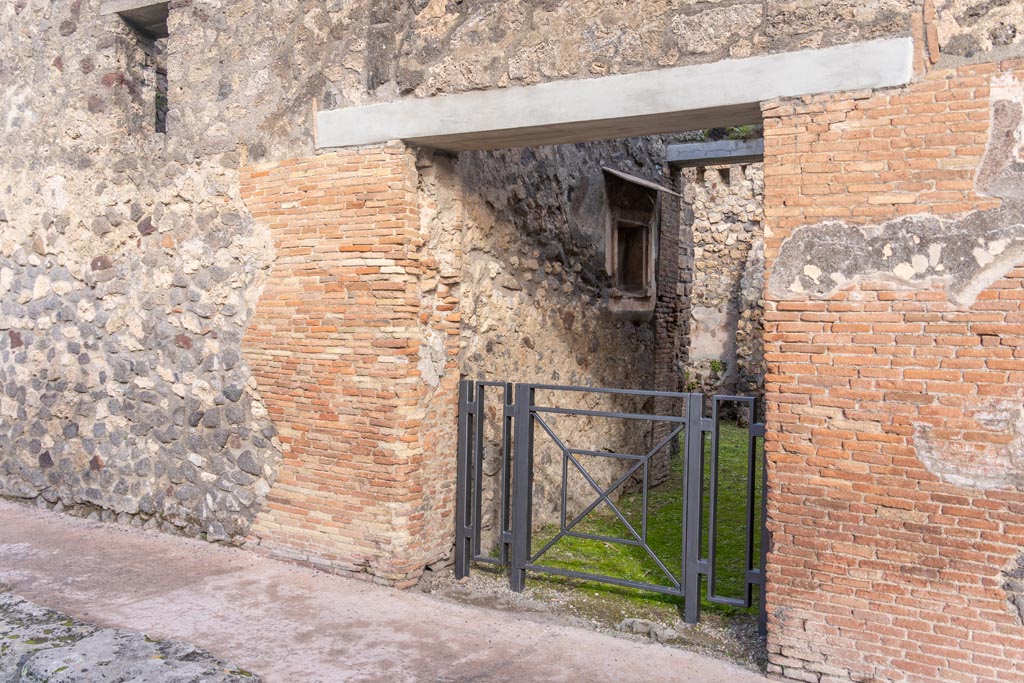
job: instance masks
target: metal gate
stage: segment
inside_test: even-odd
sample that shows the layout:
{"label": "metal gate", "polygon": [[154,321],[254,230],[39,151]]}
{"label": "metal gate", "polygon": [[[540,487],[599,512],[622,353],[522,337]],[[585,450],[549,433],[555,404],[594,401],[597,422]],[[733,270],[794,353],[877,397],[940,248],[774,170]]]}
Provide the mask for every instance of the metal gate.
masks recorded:
{"label": "metal gate", "polygon": [[[764,571],[768,537],[765,525],[765,462],[756,441],[764,437],[764,424],[757,421],[757,400],[751,396],[711,396],[711,417],[705,417],[705,395],[699,394],[465,380],[460,383],[458,444],[455,572],[458,579],[468,575],[473,561],[508,567],[511,589],[523,591],[528,572],[545,573],[664,593],[683,598],[685,622],[699,621],[702,577],[706,577],[706,601],[748,609],[753,603],[754,586],[759,587],[759,626],[765,630]],[[743,524],[743,566],[739,595],[720,595],[715,551],[719,542],[721,421],[728,404],[745,405],[748,417],[741,434],[746,439]],[[677,561],[665,561],[648,543],[648,496],[651,490],[649,474],[653,457],[667,457],[670,448],[682,456],[681,554]],[[564,537],[642,548],[663,574],[661,584],[543,563],[546,555]],[[647,422],[657,438],[636,453],[573,447],[551,426],[556,415]],[[535,447],[540,437],[561,454],[561,508],[553,538],[536,550],[532,547],[534,512]],[[488,490],[494,506],[495,548],[482,548],[481,533],[483,519],[485,422],[489,405],[492,421],[499,422],[493,440],[500,441],[495,490]],[[583,532],[578,528],[603,502],[628,533],[621,537]],[[570,472],[580,474],[596,498],[574,515],[567,514],[567,486]],[[611,458],[627,462],[624,472],[607,485],[601,485],[582,462],[586,458]],[[579,404],[584,396],[604,401],[673,403],[673,410],[651,411],[645,404],[621,411],[566,406],[567,402]],[[639,523],[628,520],[612,498],[628,480],[641,498]]]}

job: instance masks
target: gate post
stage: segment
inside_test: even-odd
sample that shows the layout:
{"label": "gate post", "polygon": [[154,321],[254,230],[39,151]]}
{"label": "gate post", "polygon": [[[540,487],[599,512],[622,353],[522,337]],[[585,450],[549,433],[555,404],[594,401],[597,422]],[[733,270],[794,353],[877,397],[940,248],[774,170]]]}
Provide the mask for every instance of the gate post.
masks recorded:
{"label": "gate post", "polygon": [[513,462],[512,535],[510,577],[510,586],[513,591],[520,592],[525,588],[526,566],[529,562],[532,518],[533,456],[533,429],[531,409],[533,405],[535,392],[530,384],[517,384],[515,388],[515,404],[513,408],[514,423]]}
{"label": "gate post", "polygon": [[686,442],[684,454],[684,507],[683,524],[684,530],[683,553],[684,623],[696,624],[699,620],[701,598],[699,565],[702,525],[703,454],[704,433],[702,427],[703,417],[703,395],[691,393],[686,398]]}
{"label": "gate post", "polygon": [[473,380],[460,380],[459,386],[456,485],[455,576],[458,580],[469,575],[472,552],[472,544],[473,536],[469,518],[471,507],[472,483],[470,475],[473,441],[470,434],[471,420],[470,414],[473,398]]}

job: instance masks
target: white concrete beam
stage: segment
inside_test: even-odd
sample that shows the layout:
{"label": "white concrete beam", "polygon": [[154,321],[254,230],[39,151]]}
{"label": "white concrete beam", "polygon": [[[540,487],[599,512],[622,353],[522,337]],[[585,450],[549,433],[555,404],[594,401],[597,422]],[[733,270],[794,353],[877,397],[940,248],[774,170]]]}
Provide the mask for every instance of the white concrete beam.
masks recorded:
{"label": "white concrete beam", "polygon": [[167,21],[169,12],[168,7],[168,1],[156,2],[152,0],[104,0],[99,9],[100,15],[118,14],[126,21],[145,33],[157,38],[168,37]]}
{"label": "white concrete beam", "polygon": [[671,164],[683,167],[752,163],[763,161],[764,145],[764,139],[753,139],[751,140],[725,140],[701,142],[673,144],[668,145],[666,149],[666,161]]}
{"label": "white concrete beam", "polygon": [[903,85],[912,77],[913,44],[910,37],[871,41],[828,48],[760,56],[630,74],[552,82],[535,85],[402,100],[366,106],[319,112],[317,148],[356,146],[400,139],[419,145],[456,151],[578,142],[756,123],[761,120],[759,103],[772,98]]}

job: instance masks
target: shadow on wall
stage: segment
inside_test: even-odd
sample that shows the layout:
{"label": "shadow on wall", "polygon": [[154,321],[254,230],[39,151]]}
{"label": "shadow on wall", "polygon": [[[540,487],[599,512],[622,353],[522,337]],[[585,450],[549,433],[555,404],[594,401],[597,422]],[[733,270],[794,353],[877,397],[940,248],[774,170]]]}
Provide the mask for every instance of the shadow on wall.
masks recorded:
{"label": "shadow on wall", "polygon": [[[664,146],[659,138],[641,138],[588,144],[460,154],[454,165],[463,200],[462,335],[461,372],[469,378],[605,387],[654,388],[654,323],[625,321],[608,313],[609,280],[605,249],[607,210],[602,165],[611,166],[664,183]],[[642,453],[649,447],[650,424],[589,417],[560,416],[551,420],[554,431],[574,448]],[[560,505],[561,452],[538,428],[535,524],[541,525],[556,518]],[[643,404],[623,397],[591,396],[558,397],[570,407],[641,410]],[[496,398],[488,411],[491,438],[486,445],[485,472],[495,474],[500,460],[497,424],[502,414]],[[583,477],[570,477],[568,511],[578,510],[593,500],[594,493]],[[606,487],[622,472],[622,464],[611,459],[587,464],[596,480]]]}

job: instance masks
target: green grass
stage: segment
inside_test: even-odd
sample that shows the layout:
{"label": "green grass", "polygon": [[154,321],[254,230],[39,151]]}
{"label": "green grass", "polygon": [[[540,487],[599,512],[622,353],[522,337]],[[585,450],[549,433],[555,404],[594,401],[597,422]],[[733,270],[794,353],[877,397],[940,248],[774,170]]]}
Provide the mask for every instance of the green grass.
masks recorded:
{"label": "green grass", "polygon": [[[747,430],[732,423],[722,421],[720,431],[719,495],[717,506],[718,532],[716,543],[716,594],[740,598],[744,593],[747,463]],[[563,537],[536,562],[540,564],[666,586],[672,585],[644,548],[595,540]],[[672,464],[671,476],[667,482],[650,490],[648,496],[647,544],[677,579],[681,578],[682,512],[684,503],[682,484],[682,457],[677,457]],[[631,534],[607,505],[601,504],[576,526],[575,530],[589,534],[632,539]],[[681,604],[680,598],[648,591],[641,591],[591,582],[582,582],[588,590],[618,593],[632,599]],[[637,532],[641,532],[642,494],[638,492],[622,496],[617,506]],[[533,533],[533,552],[540,550],[558,531],[558,525],[549,525]],[[705,584],[702,588],[702,609],[726,615],[746,611],[707,602]],[[710,502],[710,457],[706,457],[704,477],[704,518],[706,529]],[[758,500],[754,542],[756,567],[760,537]],[[702,557],[707,557],[709,540],[705,532],[702,541]],[[763,490],[758,466],[755,490]],[[710,454],[710,435],[706,435],[705,453]],[[758,441],[758,464],[763,455]],[[757,590],[751,610],[756,610]]]}

